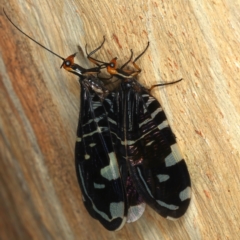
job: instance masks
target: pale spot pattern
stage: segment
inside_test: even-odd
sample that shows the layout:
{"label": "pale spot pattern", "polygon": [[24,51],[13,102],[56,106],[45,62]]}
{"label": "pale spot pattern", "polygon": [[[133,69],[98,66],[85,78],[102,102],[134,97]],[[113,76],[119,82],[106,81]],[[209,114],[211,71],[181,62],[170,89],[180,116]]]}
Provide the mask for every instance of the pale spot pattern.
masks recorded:
{"label": "pale spot pattern", "polygon": [[171,148],[172,152],[165,158],[165,163],[166,167],[172,166],[175,165],[175,164],[183,159],[181,155],[180,151],[177,144],[176,143],[172,145],[171,144]]}
{"label": "pale spot pattern", "polygon": [[177,210],[179,207],[175,205],[171,204],[168,204],[162,201],[158,200],[156,200],[158,203],[160,205],[171,210]]}
{"label": "pale spot pattern", "polygon": [[159,174],[158,176],[157,174],[157,179],[158,177],[159,182],[163,182],[167,181],[170,177],[169,175],[163,174]]}
{"label": "pale spot pattern", "polygon": [[98,189],[102,189],[106,187],[105,186],[104,184],[99,184],[94,182],[94,188]]}
{"label": "pale spot pattern", "polygon": [[191,195],[191,189],[192,188],[188,187],[187,188],[180,192],[179,197],[181,200],[182,201],[189,199],[190,199]]}
{"label": "pale spot pattern", "polygon": [[167,127],[169,127],[168,121],[166,120],[162,122],[162,123],[158,125],[158,129],[161,130]]}
{"label": "pale spot pattern", "polygon": [[100,172],[102,176],[110,181],[113,180],[115,180],[120,177],[118,166],[118,165],[115,153],[114,152],[107,154],[109,155],[110,163],[109,165],[103,168],[102,168]]}

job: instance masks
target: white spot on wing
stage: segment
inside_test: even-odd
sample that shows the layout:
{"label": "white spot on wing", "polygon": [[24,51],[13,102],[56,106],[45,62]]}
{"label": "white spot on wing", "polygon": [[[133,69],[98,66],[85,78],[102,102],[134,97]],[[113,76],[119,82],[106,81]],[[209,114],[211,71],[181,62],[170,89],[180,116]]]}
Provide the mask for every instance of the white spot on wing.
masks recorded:
{"label": "white spot on wing", "polygon": [[97,132],[99,133],[103,132],[102,131],[100,127],[97,127]]}
{"label": "white spot on wing", "polygon": [[139,128],[143,127],[141,126],[147,124],[148,122],[152,120],[153,119],[148,118],[139,124]]}
{"label": "white spot on wing", "polygon": [[130,206],[130,208],[128,210],[127,221],[128,223],[137,221],[142,215],[144,213],[146,205],[145,203],[141,203],[141,204],[134,206]]}
{"label": "white spot on wing", "polygon": [[190,199],[191,195],[191,189],[192,188],[188,187],[187,188],[180,192],[179,197],[181,200],[182,201],[187,200],[185,199]]}
{"label": "white spot on wing", "polygon": [[165,159],[165,163],[166,167],[168,167],[174,165],[178,162],[182,160],[183,159],[180,151],[176,142],[175,144],[171,145],[171,149],[172,151]]}
{"label": "white spot on wing", "polygon": [[152,114],[151,112],[151,117],[154,118],[155,118],[155,117],[158,113],[162,112],[162,108],[157,108]]}
{"label": "white spot on wing", "polygon": [[[124,203],[121,202],[116,204],[120,204],[118,209],[116,209],[116,205],[115,206],[112,202],[110,206],[110,212],[112,212],[114,213],[113,218],[109,218],[105,213],[97,209],[97,208],[92,200],[92,199],[88,194],[82,174],[81,168],[79,164],[79,172],[81,180],[83,186],[83,190],[86,195],[91,203],[92,203],[92,207],[94,211],[95,211],[103,218],[109,222],[110,222],[115,218],[123,218],[122,224],[120,225],[118,229],[121,229],[124,224],[126,220],[126,218],[124,218]],[[111,206],[112,204],[114,205],[112,206]],[[123,206],[123,207],[121,206],[122,204]],[[117,214],[119,215],[116,215]]]}
{"label": "white spot on wing", "polygon": [[97,145],[94,143],[89,144],[90,147],[93,147]]}
{"label": "white spot on wing", "polygon": [[124,146],[128,145],[132,145],[135,144],[135,143],[137,140],[136,141],[132,140],[126,140],[125,138],[125,141],[121,141],[121,144]]}
{"label": "white spot on wing", "polygon": [[162,201],[158,200],[155,200],[159,203],[158,204],[168,209],[173,210],[177,210],[179,207],[175,205],[171,204],[168,204]]}
{"label": "white spot on wing", "polygon": [[159,178],[159,182],[163,182],[167,181],[170,177],[169,175],[163,174],[158,174],[160,175],[157,175],[158,180]]}
{"label": "white spot on wing", "polygon": [[148,95],[149,97],[148,101],[146,103],[147,107],[154,101],[156,100],[152,97],[153,96]]}
{"label": "white spot on wing", "polygon": [[162,122],[162,123],[158,125],[158,129],[162,130],[163,129],[169,126],[168,121],[166,120]]}
{"label": "white spot on wing", "polygon": [[94,188],[98,189],[102,189],[106,187],[105,186],[104,184],[98,184],[94,182]]}
{"label": "white spot on wing", "polygon": [[124,212],[124,206],[125,208],[124,202],[114,202],[110,204],[110,212],[112,216],[112,218],[116,218]]}
{"label": "white spot on wing", "polygon": [[151,144],[155,141],[150,141],[150,142],[145,145],[147,146],[151,145]]}
{"label": "white spot on wing", "polygon": [[76,140],[76,142],[81,142],[82,139],[79,137],[77,137]]}
{"label": "white spot on wing", "polygon": [[86,153],[84,157],[86,161],[87,160],[90,159],[90,156],[87,154]]}
{"label": "white spot on wing", "polygon": [[83,135],[83,138],[94,135],[96,133],[98,133],[98,130],[94,131],[93,131],[87,134]]}
{"label": "white spot on wing", "polygon": [[118,165],[115,153],[113,152],[111,153],[109,153],[109,157],[110,161],[109,165],[101,169],[101,171],[100,171],[102,176],[110,181],[113,180],[115,180],[120,177],[118,166]]}
{"label": "white spot on wing", "polygon": [[165,159],[165,163],[166,167],[169,167],[175,165],[177,163],[175,158],[174,157],[173,153],[170,153]]}

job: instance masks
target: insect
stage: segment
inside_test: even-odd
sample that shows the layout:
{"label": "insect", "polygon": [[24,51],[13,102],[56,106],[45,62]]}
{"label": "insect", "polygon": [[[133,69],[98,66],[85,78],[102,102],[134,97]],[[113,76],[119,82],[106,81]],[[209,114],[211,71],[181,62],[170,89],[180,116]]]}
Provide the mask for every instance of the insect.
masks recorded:
{"label": "insect", "polygon": [[81,87],[81,109],[79,115],[79,119],[77,131],[77,139],[75,149],[75,157],[77,177],[82,191],[84,205],[92,217],[98,219],[105,228],[109,230],[116,230],[121,228],[124,224],[126,220],[127,209],[125,208],[126,196],[124,187],[120,178],[120,172],[118,168],[117,159],[114,150],[106,111],[102,103],[103,100],[109,92],[104,86],[101,80],[90,73],[98,73],[106,66],[101,64],[94,68],[86,69],[74,63],[74,58],[76,53],[66,58],[60,56],[47,48],[32,38],[17,27],[3,10],[6,17],[20,32],[46,50],[63,60],[61,67],[70,72],[78,76]]}
{"label": "insect", "polygon": [[[169,125],[165,114],[160,104],[149,92],[155,87],[175,83],[183,79],[173,82],[153,85],[149,90],[142,86],[134,77],[138,75],[141,70],[136,63],[136,62],[148,48],[149,42],[146,48],[133,62],[136,71],[125,71],[122,67],[117,69],[117,63],[116,58],[106,64],[108,72],[121,80],[121,85],[117,90],[110,93],[106,98],[104,102],[106,110],[109,102],[113,105],[108,109],[108,119],[114,144],[115,153],[116,153],[121,171],[123,182],[127,190],[129,182],[133,183],[137,192],[147,204],[162,216],[169,219],[176,219],[182,216],[186,211],[189,205],[191,196],[191,182],[187,166],[183,158],[176,142],[176,138]],[[91,58],[91,52],[88,56],[89,60],[98,64],[104,62]]]}
{"label": "insect", "polygon": [[[152,102],[158,102],[150,95],[149,91],[141,86],[134,78],[141,70],[135,63],[136,71],[129,72],[123,69],[129,62],[125,63],[119,70],[116,66],[116,58],[109,63],[93,61],[97,64],[96,68],[85,69],[74,63],[75,53],[65,59],[50,50],[34,40],[17,27],[4,12],[9,21],[21,32],[26,36],[45,49],[63,60],[61,67],[78,76],[81,87],[81,107],[79,118],[75,151],[75,159],[76,171],[80,187],[82,191],[84,205],[92,217],[96,219],[108,230],[119,230],[127,222],[136,221],[142,214],[145,208],[144,201],[165,217],[163,209],[167,209],[168,217],[180,217],[179,210],[173,210],[179,214],[172,214],[172,204],[163,201],[165,197],[175,199],[183,182],[187,183],[189,177],[186,166],[181,168],[179,164],[183,160],[171,165],[176,165],[176,172],[184,175],[179,185],[174,185],[170,166],[165,166],[168,161],[162,157],[169,151],[169,157],[172,153],[172,163],[178,159],[176,153],[179,153],[173,145],[169,145],[169,139],[174,142],[175,138],[170,129],[160,145],[154,139],[158,140],[165,129],[160,129],[160,135],[155,126],[159,108],[157,104],[156,116],[151,107]],[[109,92],[100,79],[91,74],[100,72],[105,66],[111,75],[123,79],[120,88],[115,91]],[[181,196],[181,204],[177,205],[183,214],[189,204],[190,190],[186,187]],[[100,47],[88,54],[89,57],[103,46],[104,40]],[[163,151],[158,157],[158,147],[162,147]],[[155,151],[148,156],[149,149]],[[167,174],[159,172],[160,167]],[[166,178],[171,176],[171,182]],[[188,201],[184,208],[183,203]],[[174,190],[170,192],[171,185]],[[154,201],[158,204],[155,208]],[[136,58],[135,62],[143,53]],[[188,187],[190,188],[190,178]]]}

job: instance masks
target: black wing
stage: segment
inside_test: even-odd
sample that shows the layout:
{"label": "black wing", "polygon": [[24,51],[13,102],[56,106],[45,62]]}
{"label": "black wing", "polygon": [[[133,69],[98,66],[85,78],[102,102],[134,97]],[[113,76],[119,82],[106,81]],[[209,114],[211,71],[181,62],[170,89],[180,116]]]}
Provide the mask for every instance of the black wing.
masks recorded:
{"label": "black wing", "polygon": [[[90,79],[81,80],[81,106],[77,134],[77,140],[75,150],[75,159],[77,176],[82,192],[85,206],[92,217],[99,220],[104,227],[109,230],[118,230],[123,226],[126,220],[127,209],[126,208],[126,199],[125,190],[120,178],[120,173],[116,156],[113,146],[107,116],[100,97],[99,96],[100,87],[96,92],[97,82],[98,80],[92,77],[90,87],[89,85]],[[94,85],[91,83],[95,81]]]}
{"label": "black wing", "polygon": [[123,133],[125,141],[121,144],[125,146],[126,152],[126,156],[132,178],[137,189],[145,201],[163,217],[176,219],[182,216],[186,211],[190,203],[191,191],[191,185],[188,170],[185,162],[176,143],[176,139],[167,121],[165,114],[158,101],[144,88],[133,79],[131,81],[123,83],[120,91],[123,96],[125,113],[125,117],[123,121]]}
{"label": "black wing", "polygon": [[104,106],[108,115],[108,121],[109,123],[115,150],[121,174],[121,178],[124,185],[127,197],[127,222],[133,222],[139,219],[142,215],[145,209],[146,204],[145,203],[142,196],[137,191],[131,175],[130,174],[126,159],[126,150],[124,145],[125,139],[124,124],[126,116],[125,115],[124,97],[121,91],[117,91],[115,92],[111,92],[104,100]]}

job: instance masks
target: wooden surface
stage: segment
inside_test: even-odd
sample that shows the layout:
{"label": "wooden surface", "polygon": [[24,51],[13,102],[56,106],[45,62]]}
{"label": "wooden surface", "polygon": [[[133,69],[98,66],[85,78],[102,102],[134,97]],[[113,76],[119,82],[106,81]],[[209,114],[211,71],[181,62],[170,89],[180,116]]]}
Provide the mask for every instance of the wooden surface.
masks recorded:
{"label": "wooden surface", "polygon": [[[157,83],[171,81],[181,78],[185,80],[177,84],[157,89],[153,92],[162,104],[177,138],[188,166],[192,181],[193,196],[188,212],[181,220],[173,222],[163,219],[148,207],[140,220],[132,224],[128,224],[119,232],[109,232],[89,216],[83,205],[74,167],[74,149],[79,107],[79,86],[76,76],[59,69],[61,61],[29,40],[11,26],[1,11],[0,16],[0,71],[0,225],[0,239],[100,239],[184,239],[239,239],[240,233],[240,100],[240,47],[240,1],[204,1],[138,1],[130,0],[112,1],[106,0],[56,1],[34,0],[30,1],[4,0],[2,5],[15,23],[40,42],[64,57],[78,51],[77,44],[84,48],[86,42],[91,50],[101,43],[104,34],[107,39],[103,49],[95,56],[106,61],[118,56],[120,64],[127,60],[131,47],[135,54],[139,54],[150,40],[150,47],[139,63],[143,70],[139,77],[139,81],[147,86]],[[84,67],[91,66],[80,54],[77,61]]]}

